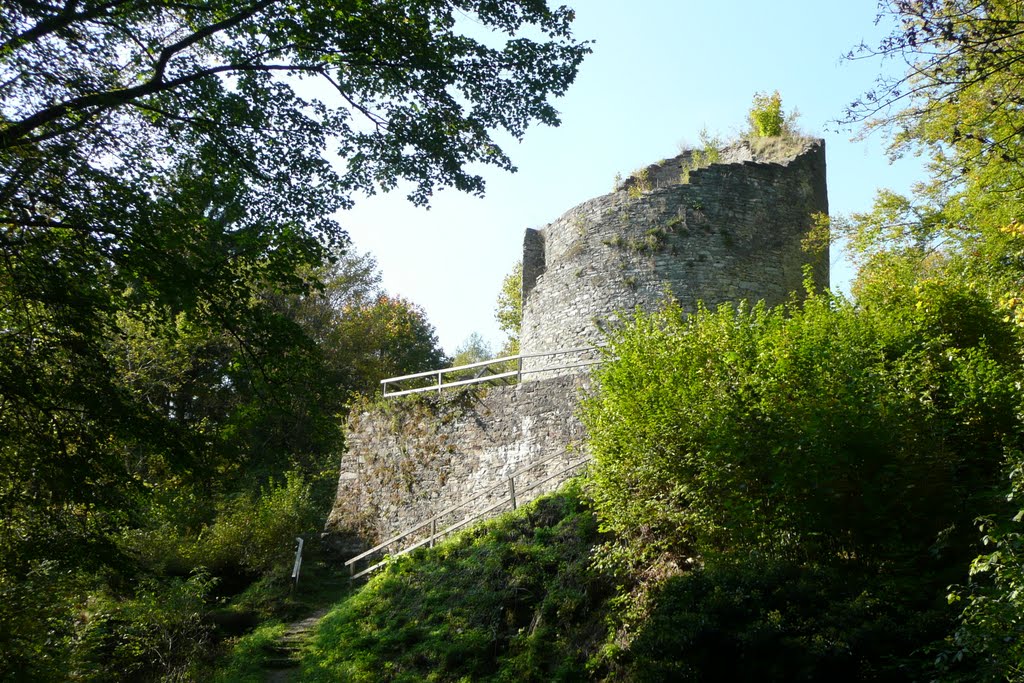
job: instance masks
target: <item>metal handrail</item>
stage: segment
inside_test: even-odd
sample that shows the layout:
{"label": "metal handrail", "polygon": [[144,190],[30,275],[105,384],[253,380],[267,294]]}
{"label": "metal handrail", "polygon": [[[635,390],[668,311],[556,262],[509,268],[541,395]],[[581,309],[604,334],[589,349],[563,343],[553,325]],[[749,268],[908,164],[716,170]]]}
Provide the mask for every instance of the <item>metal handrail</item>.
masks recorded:
{"label": "metal handrail", "polygon": [[[431,547],[435,541],[451,533],[501,507],[510,502],[512,503],[513,509],[516,509],[516,497],[512,495],[487,507],[440,531],[431,532],[431,535],[396,553],[391,557],[399,557],[409,553],[429,543]],[[534,489],[542,484],[577,468],[589,462],[591,458],[587,457],[558,471],[522,490],[520,493]],[[352,573],[350,578],[353,580],[361,577],[383,566],[387,560],[385,559],[372,565],[357,573]],[[354,572],[354,558],[345,563]],[[424,523],[412,531],[418,530],[426,525]]]}
{"label": "metal handrail", "polygon": [[[492,381],[509,377],[520,377],[522,373],[518,370],[508,371],[508,372],[452,382],[400,391],[387,393],[382,394],[388,398],[429,391],[436,391],[443,389],[480,383],[487,381]],[[460,369],[471,366],[460,366]]]}
{"label": "metal handrail", "polygon": [[383,379],[380,383],[382,384],[412,379],[436,376],[440,372],[450,372],[475,368],[520,359],[522,355],[515,355],[491,359],[453,367],[435,370],[426,371],[400,376]]}
{"label": "metal handrail", "polygon": [[291,577],[295,586],[298,584],[299,577],[302,561],[302,556],[304,541],[301,537],[296,537],[297,544],[297,548],[292,572]]}
{"label": "metal handrail", "polygon": [[[399,552],[394,556],[399,556],[433,541],[511,501],[516,506],[514,479],[519,476],[555,458],[567,455],[568,451],[562,450],[513,471],[502,481],[485,488],[479,493],[439,512],[427,519],[412,526],[369,549],[347,560],[344,565],[349,567],[353,580],[379,567],[383,563],[378,563],[356,574],[354,565],[359,561],[417,532],[430,525],[433,530],[427,538]],[[435,529],[437,520],[490,494],[501,485],[509,486],[511,496],[503,499],[484,510],[472,514],[460,522],[439,532]],[[582,460],[520,490],[520,493],[525,493],[558,476],[588,462],[590,458],[586,456]]]}
{"label": "metal handrail", "polygon": [[[396,542],[440,518],[485,496],[504,482],[500,482],[490,486],[474,496],[445,509],[426,520],[417,524],[382,542],[370,549],[350,559],[343,564],[347,566]],[[567,451],[562,450],[512,472],[506,478],[513,478],[522,474],[557,457],[566,455]]]}
{"label": "metal handrail", "polygon": [[[546,352],[539,352],[513,355],[457,366],[387,378],[380,381],[384,397],[393,397],[430,391],[440,391],[444,389],[516,377],[518,381],[522,381],[522,376],[530,372],[542,372],[583,367],[602,363],[601,360],[589,361],[524,372],[522,360],[528,359],[594,351],[605,346],[601,345],[562,349]],[[519,363],[517,369],[453,382],[443,382],[443,376],[447,374],[513,362]],[[437,384],[398,391],[388,392],[388,385],[408,380],[430,378],[437,377]]]}

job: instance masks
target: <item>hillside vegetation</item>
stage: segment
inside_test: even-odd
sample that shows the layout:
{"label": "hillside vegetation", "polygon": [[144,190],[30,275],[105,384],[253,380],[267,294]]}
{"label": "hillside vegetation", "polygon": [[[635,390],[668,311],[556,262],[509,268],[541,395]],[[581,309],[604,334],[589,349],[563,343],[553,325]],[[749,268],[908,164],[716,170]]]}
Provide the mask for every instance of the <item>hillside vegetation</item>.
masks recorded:
{"label": "hillside vegetation", "polygon": [[[849,298],[816,291],[775,310],[743,303],[686,315],[672,302],[611,332],[605,363],[583,412],[594,462],[579,487],[394,565],[333,611],[306,666],[311,678],[352,680],[867,681],[1024,681],[1024,378],[1022,372],[1024,317],[1024,145],[1020,90],[1023,16],[1017,2],[881,3],[898,27],[874,51],[911,63],[908,78],[885,81],[849,109],[849,120],[893,132],[891,152],[924,154],[931,176],[908,196],[881,190],[871,212],[831,221],[832,236],[845,237],[860,270]],[[771,121],[783,121],[779,97],[755,100]],[[772,135],[754,119],[751,135]],[[827,246],[811,238],[808,249]]]}
{"label": "hillside vegetation", "polygon": [[[931,177],[907,196],[881,191],[871,212],[831,220],[832,235],[846,238],[859,268],[850,298],[812,291],[775,310],[745,302],[686,315],[671,301],[609,333],[608,358],[583,409],[594,465],[575,488],[394,564],[336,607],[324,623],[302,673],[308,680],[909,681],[1024,681],[1024,501],[1022,334],[1024,327],[1024,159],[1019,89],[1024,19],[1016,3],[883,3],[898,27],[876,51],[909,60],[913,81],[886,81],[850,109],[850,119],[893,131],[892,152],[926,155]],[[785,129],[780,97],[755,98],[750,135],[769,139]],[[825,248],[824,234],[814,229],[806,248]]]}
{"label": "hillside vegetation", "polygon": [[991,584],[967,585],[971,560],[983,550],[975,521],[986,515],[1008,523],[1014,512],[1005,497],[1006,462],[1020,454],[1021,373],[1016,330],[984,295],[932,262],[928,270],[890,272],[886,288],[862,291],[858,304],[822,293],[777,309],[732,307],[685,316],[673,305],[638,318],[611,337],[610,361],[597,372],[597,390],[584,409],[594,461],[587,475],[565,492],[393,564],[327,617],[303,680],[846,680],[998,679],[1005,671],[983,647],[969,647],[966,634],[976,627],[961,617],[962,605],[993,596]]}

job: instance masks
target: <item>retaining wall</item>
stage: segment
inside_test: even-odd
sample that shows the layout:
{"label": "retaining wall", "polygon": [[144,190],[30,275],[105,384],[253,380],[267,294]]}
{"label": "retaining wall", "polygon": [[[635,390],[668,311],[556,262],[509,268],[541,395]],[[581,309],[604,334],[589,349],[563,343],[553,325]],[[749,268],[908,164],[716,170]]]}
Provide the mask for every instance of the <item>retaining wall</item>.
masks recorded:
{"label": "retaining wall", "polygon": [[[325,530],[338,543],[351,545],[351,549],[379,542],[485,490],[505,482],[509,474],[551,453],[568,449],[567,453],[531,470],[516,481],[520,490],[581,458],[575,447],[583,438],[582,426],[573,414],[587,383],[585,376],[576,375],[508,386],[489,387],[415,396],[375,406],[373,410],[355,411],[349,419],[347,450],[342,459],[336,501]],[[439,521],[441,525],[460,520],[473,511],[484,509],[508,493],[506,488],[499,486],[493,495],[487,496]],[[556,488],[565,479],[556,479],[518,497],[524,502]]]}

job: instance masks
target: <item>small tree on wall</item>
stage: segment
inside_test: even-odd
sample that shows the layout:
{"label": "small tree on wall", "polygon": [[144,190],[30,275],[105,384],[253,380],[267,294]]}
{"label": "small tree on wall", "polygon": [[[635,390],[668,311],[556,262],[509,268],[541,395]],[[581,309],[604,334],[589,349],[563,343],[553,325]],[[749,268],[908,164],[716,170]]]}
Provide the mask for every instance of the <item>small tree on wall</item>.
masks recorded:
{"label": "small tree on wall", "polygon": [[495,317],[502,332],[506,334],[507,338],[501,351],[501,355],[512,355],[520,353],[520,333],[522,317],[522,282],[523,272],[521,261],[514,268],[504,279],[496,302]]}
{"label": "small tree on wall", "polygon": [[773,94],[756,93],[748,116],[751,128],[750,133],[756,137],[776,137],[782,135],[786,123],[781,104],[782,100],[780,93],[776,90]]}
{"label": "small tree on wall", "polygon": [[782,99],[780,94],[777,90],[770,94],[760,92],[755,94],[748,114],[749,130],[747,135],[751,138],[766,138],[796,136],[802,135],[797,129],[796,122],[799,114],[795,109],[787,115],[782,108]]}
{"label": "small tree on wall", "polygon": [[803,147],[807,140],[796,124],[799,114],[795,109],[787,114],[782,107],[782,98],[777,90],[770,94],[756,93],[747,116],[749,125],[746,137],[756,158],[763,161],[779,161],[796,155]]}

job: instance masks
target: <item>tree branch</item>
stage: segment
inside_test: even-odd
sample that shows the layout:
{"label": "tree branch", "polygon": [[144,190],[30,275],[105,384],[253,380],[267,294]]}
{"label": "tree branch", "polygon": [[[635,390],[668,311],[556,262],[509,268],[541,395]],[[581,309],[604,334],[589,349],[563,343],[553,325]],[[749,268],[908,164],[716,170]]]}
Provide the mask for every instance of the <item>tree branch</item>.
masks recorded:
{"label": "tree branch", "polygon": [[11,53],[25,45],[48,35],[67,28],[73,24],[97,18],[113,8],[130,3],[134,0],[118,0],[98,5],[87,11],[79,13],[74,11],[78,5],[78,0],[69,0],[59,13],[41,20],[28,30],[13,36],[0,44],[0,53]]}
{"label": "tree branch", "polygon": [[151,77],[143,83],[133,87],[84,95],[47,107],[18,122],[11,123],[0,129],[0,149],[8,149],[48,139],[59,133],[46,133],[39,135],[31,135],[34,131],[74,112],[83,112],[92,108],[111,109],[127,104],[136,99],[160,93],[215,74],[242,70],[301,70],[301,67],[286,65],[225,65],[202,70],[170,81],[164,81],[167,65],[175,55],[218,33],[235,27],[280,0],[261,0],[255,4],[219,22],[211,24],[164,48],[160,52]]}

